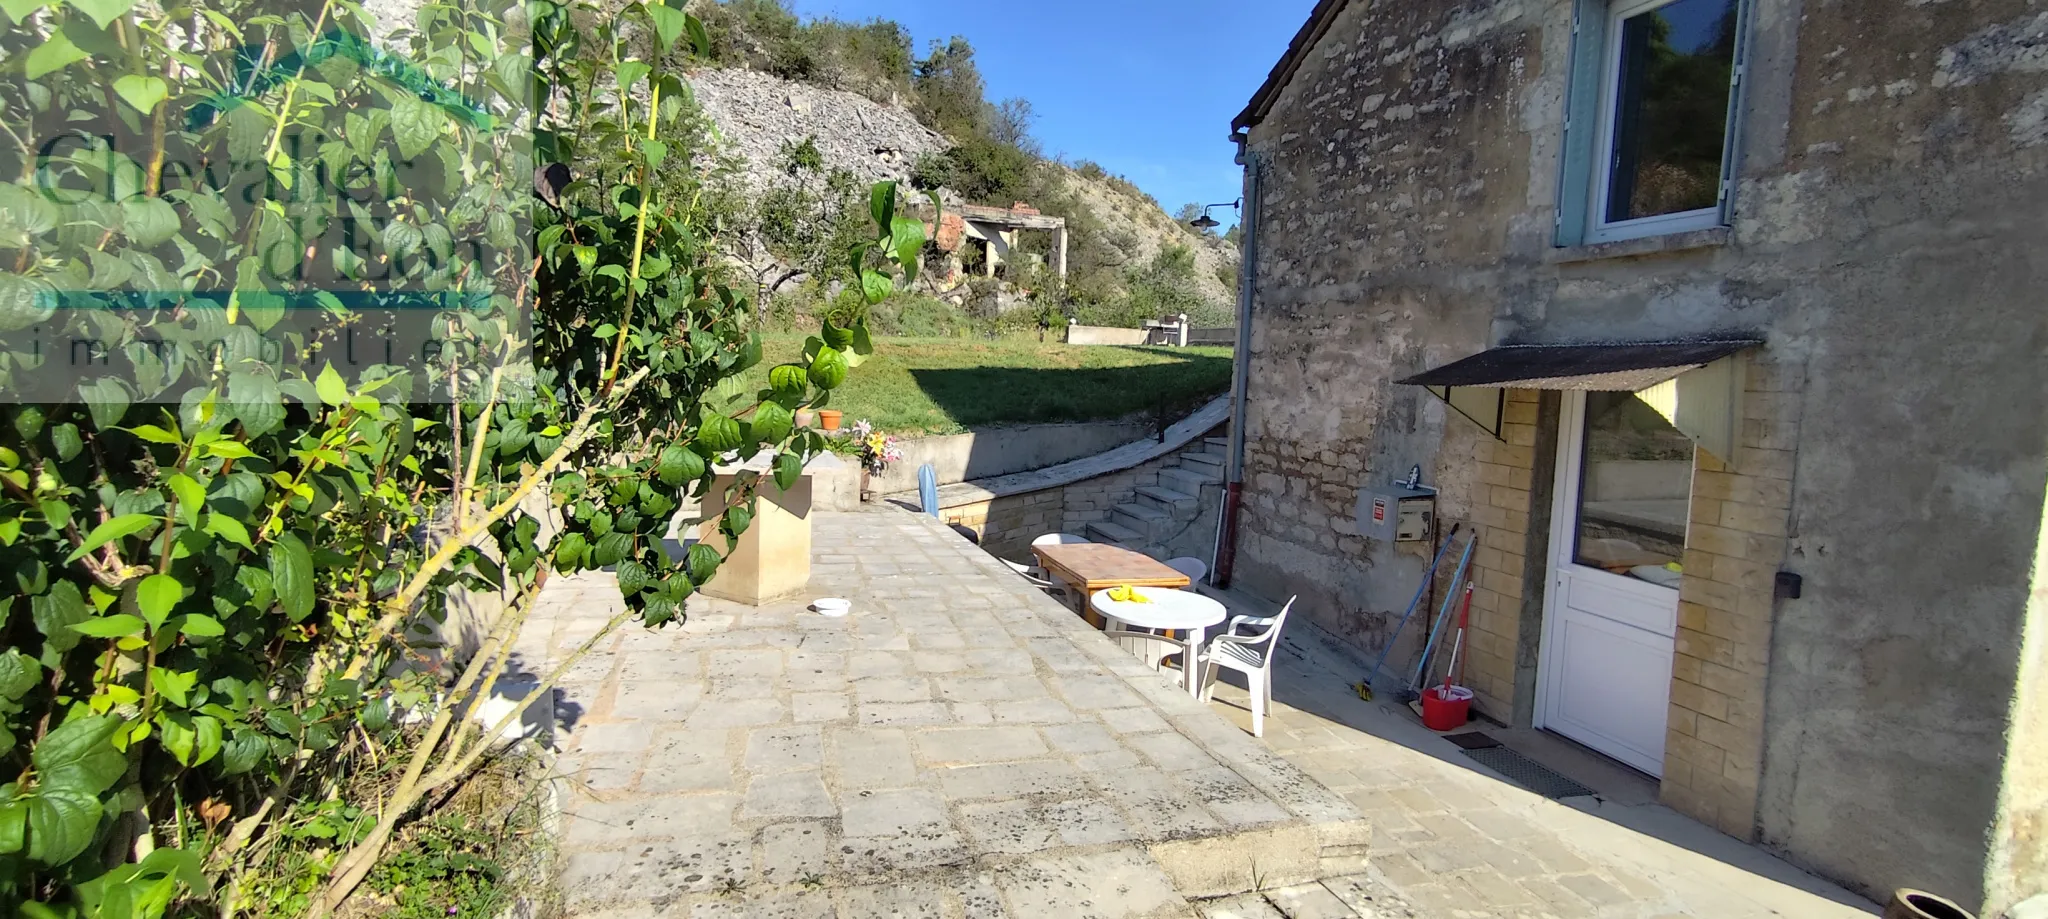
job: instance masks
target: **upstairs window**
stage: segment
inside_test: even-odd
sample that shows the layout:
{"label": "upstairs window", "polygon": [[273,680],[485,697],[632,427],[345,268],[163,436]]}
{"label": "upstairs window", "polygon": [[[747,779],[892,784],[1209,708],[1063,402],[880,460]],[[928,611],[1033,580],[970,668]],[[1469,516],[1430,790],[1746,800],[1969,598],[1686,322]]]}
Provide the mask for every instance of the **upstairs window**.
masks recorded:
{"label": "upstairs window", "polygon": [[1742,0],[1581,0],[1575,31],[1573,90],[1567,129],[1566,198],[1560,202],[1559,245],[1605,242],[1716,227],[1725,222],[1741,56]]}

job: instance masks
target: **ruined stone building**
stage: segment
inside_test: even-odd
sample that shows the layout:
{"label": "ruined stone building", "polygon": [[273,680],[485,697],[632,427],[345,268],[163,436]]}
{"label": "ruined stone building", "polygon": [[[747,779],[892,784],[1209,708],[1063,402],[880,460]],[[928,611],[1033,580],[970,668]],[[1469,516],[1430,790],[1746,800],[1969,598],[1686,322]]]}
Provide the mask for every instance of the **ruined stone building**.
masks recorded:
{"label": "ruined stone building", "polygon": [[1236,125],[1247,168],[1251,289],[1234,566],[1236,586],[1282,598],[1368,652],[1380,649],[1420,580],[1434,546],[1360,536],[1358,493],[1422,470],[1444,532],[1455,521],[1478,533],[1469,682],[1483,714],[1515,726],[1546,728],[1658,779],[1669,806],[1881,900],[1903,885],[1941,892],[1991,916],[2048,889],[2048,552],[2042,537],[2048,439],[2048,4],[2034,0],[1323,0]]}

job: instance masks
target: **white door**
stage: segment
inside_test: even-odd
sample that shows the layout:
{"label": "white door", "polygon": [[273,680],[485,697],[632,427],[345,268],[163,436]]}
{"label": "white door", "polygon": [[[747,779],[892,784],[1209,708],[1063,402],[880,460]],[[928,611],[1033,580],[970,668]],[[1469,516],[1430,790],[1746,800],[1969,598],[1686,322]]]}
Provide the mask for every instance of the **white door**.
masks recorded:
{"label": "white door", "polygon": [[1694,444],[1632,393],[1565,393],[1553,514],[1551,573],[1539,668],[1538,727],[1557,732],[1651,775],[1661,776],[1678,606],[1677,565],[1682,557],[1689,504]]}

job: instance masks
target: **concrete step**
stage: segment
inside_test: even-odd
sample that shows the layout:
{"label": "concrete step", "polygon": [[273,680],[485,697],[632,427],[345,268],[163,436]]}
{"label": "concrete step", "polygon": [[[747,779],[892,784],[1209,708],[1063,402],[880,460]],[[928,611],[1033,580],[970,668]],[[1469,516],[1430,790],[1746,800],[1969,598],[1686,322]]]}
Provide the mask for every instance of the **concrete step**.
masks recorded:
{"label": "concrete step", "polygon": [[1145,504],[1131,503],[1113,507],[1111,514],[1111,522],[1145,534],[1148,541],[1169,535],[1176,522],[1172,513]]}
{"label": "concrete step", "polygon": [[1217,486],[1223,484],[1223,477],[1220,471],[1210,473],[1206,468],[1200,469],[1181,467],[1162,470],[1159,474],[1159,485],[1186,494],[1200,494],[1204,486]]}
{"label": "concrete step", "polygon": [[1092,522],[1087,525],[1085,534],[1092,539],[1114,543],[1132,548],[1142,548],[1150,542],[1147,535],[1114,522]]}
{"label": "concrete step", "polygon": [[1226,462],[1229,454],[1230,442],[1228,438],[1216,437],[1209,437],[1203,439],[1203,444],[1206,448],[1206,452],[1225,458]]}
{"label": "concrete step", "polygon": [[1185,520],[1192,519],[1200,513],[1200,499],[1198,495],[1185,493],[1161,486],[1142,486],[1135,491],[1140,503],[1149,505],[1172,514],[1177,519]]}
{"label": "concrete step", "polygon": [[1205,454],[1181,454],[1178,458],[1180,467],[1191,471],[1214,476],[1218,482],[1222,482],[1225,469],[1225,463],[1222,457]]}

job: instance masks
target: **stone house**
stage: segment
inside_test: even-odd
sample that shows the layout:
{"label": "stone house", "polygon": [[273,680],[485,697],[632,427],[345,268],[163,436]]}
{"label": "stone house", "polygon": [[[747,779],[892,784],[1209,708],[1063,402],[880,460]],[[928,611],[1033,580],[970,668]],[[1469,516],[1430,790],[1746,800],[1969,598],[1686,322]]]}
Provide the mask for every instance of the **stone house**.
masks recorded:
{"label": "stone house", "polygon": [[1357,521],[1359,491],[1421,471],[1435,488],[1439,535],[1455,522],[1478,534],[1469,675],[1481,713],[1514,726],[1546,728],[1656,778],[1669,806],[1881,900],[1903,885],[1936,891],[1993,916],[2048,888],[2048,546],[2041,538],[2048,457],[2048,12],[2041,0],[1323,0],[1235,126],[1247,171],[1248,349],[1240,358],[1242,438],[1229,474],[1240,495],[1223,553],[1239,588],[1302,599],[1298,609],[1370,653],[1380,650],[1422,577],[1433,544],[1364,538]]}

